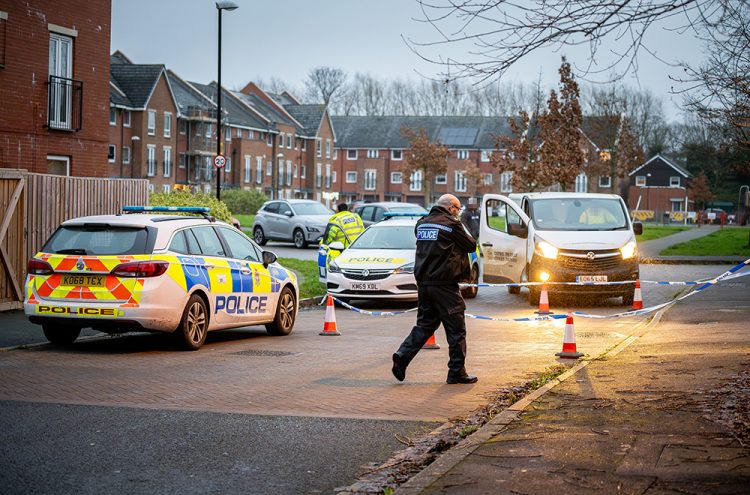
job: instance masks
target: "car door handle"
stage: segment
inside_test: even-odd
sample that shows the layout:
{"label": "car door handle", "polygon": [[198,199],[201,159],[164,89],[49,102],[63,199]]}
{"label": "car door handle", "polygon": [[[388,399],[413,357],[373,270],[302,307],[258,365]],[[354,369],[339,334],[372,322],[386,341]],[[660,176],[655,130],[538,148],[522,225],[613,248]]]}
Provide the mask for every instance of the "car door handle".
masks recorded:
{"label": "car door handle", "polygon": [[487,247],[493,247],[493,244],[488,242],[484,242],[483,244],[482,242],[482,246]]}
{"label": "car door handle", "polygon": [[243,274],[248,275],[252,274],[252,270],[248,268],[244,268],[244,267],[240,269],[240,272]]}

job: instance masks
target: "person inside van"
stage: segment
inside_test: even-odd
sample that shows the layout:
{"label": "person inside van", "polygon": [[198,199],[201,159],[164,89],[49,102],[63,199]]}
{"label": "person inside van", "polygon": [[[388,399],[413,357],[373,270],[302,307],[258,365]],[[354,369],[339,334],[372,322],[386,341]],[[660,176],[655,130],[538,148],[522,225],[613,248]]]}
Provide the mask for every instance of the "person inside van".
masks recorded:
{"label": "person inside van", "polygon": [[582,224],[589,225],[603,225],[617,222],[615,216],[605,208],[595,204],[594,205],[588,206],[581,214],[578,221]]}

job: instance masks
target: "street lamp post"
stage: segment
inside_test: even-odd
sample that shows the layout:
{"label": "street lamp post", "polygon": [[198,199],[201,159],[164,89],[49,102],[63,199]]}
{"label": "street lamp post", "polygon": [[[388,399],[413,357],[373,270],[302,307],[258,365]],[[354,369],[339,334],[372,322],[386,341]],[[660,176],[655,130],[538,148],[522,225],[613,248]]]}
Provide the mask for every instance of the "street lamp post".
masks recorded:
{"label": "street lamp post", "polygon": [[[222,155],[221,143],[222,135],[221,122],[222,118],[221,99],[221,55],[222,15],[223,10],[231,11],[237,9],[238,5],[231,1],[227,0],[221,0],[216,2],[216,6],[218,14],[218,66],[217,89],[217,127],[216,131],[217,135],[217,148],[216,155]],[[224,168],[217,168],[217,178],[216,183],[217,187],[216,196],[219,201],[221,198],[221,174]]]}

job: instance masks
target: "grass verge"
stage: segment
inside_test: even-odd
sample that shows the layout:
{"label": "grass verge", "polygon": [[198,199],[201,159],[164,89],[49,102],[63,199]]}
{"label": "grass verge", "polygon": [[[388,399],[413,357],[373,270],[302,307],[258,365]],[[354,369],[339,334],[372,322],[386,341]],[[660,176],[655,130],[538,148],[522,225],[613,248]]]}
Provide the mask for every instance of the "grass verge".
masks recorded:
{"label": "grass verge", "polygon": [[232,215],[239,220],[242,227],[243,228],[251,229],[253,225],[255,215],[242,214],[238,214],[236,215]]}
{"label": "grass verge", "polygon": [[724,228],[707,236],[683,243],[668,247],[659,254],[664,255],[712,256],[739,256],[750,257],[750,246],[748,245],[749,235],[747,228]]}
{"label": "grass verge", "polygon": [[679,226],[651,225],[645,224],[643,226],[643,234],[637,237],[637,242],[643,242],[668,236],[688,229],[690,227]]}
{"label": "grass verge", "polygon": [[278,260],[281,265],[295,272],[298,278],[298,283],[300,292],[299,296],[299,300],[324,295],[326,291],[325,285],[319,282],[318,277],[318,273],[317,262],[313,260],[301,260],[294,258],[279,258]]}

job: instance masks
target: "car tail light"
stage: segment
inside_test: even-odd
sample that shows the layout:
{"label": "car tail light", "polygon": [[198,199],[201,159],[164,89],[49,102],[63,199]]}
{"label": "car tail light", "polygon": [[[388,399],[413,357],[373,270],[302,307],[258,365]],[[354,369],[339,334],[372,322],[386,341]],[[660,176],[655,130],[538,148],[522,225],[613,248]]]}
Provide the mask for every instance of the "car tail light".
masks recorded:
{"label": "car tail light", "polygon": [[48,275],[53,273],[54,271],[50,264],[48,262],[34,258],[28,260],[27,269],[28,274],[39,275]]}
{"label": "car tail light", "polygon": [[162,275],[168,269],[169,263],[164,261],[142,261],[138,262],[134,262],[124,263],[117,266],[111,271],[111,274],[120,277],[135,277],[139,278],[156,277]]}

